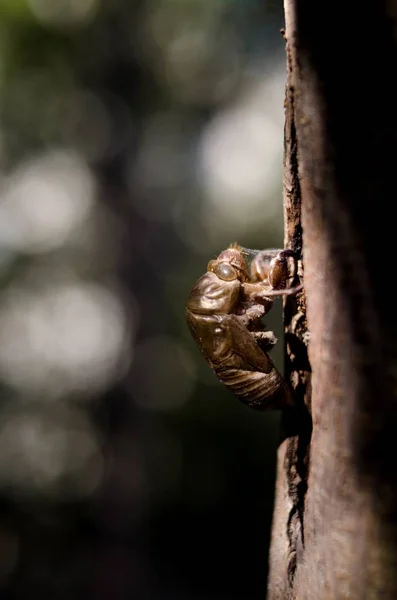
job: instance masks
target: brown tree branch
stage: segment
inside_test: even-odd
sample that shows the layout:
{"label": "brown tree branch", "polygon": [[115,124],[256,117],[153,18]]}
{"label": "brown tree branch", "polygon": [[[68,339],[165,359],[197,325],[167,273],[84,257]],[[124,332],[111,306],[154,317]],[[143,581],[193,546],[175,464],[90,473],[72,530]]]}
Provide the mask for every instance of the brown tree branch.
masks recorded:
{"label": "brown tree branch", "polygon": [[[397,330],[393,296],[384,290],[391,277],[394,252],[395,222],[390,216],[390,204],[395,192],[395,168],[397,141],[397,123],[393,80],[397,73],[396,11],[393,4],[371,0],[367,3],[349,2],[315,3],[308,0],[285,0],[288,71],[286,110],[285,202],[287,215],[286,242],[299,250],[300,225],[303,231],[304,278],[310,336],[309,353],[312,375],[313,436],[303,408],[307,375],[302,352],[305,340],[305,300],[298,297],[296,307],[291,306],[292,298],[286,299],[286,318],[289,359],[287,371],[296,390],[298,409],[284,418],[287,438],[280,446],[271,554],[268,599],[292,598],[302,600],[382,598],[388,600],[397,598],[397,495],[394,441],[397,431]],[[291,355],[291,333],[302,343]],[[301,311],[301,327],[297,329],[295,316]],[[310,468],[305,445],[310,440]],[[377,247],[376,236],[382,231],[382,244]],[[299,195],[302,200],[302,221],[299,214]],[[293,524],[294,501],[298,517]]]}

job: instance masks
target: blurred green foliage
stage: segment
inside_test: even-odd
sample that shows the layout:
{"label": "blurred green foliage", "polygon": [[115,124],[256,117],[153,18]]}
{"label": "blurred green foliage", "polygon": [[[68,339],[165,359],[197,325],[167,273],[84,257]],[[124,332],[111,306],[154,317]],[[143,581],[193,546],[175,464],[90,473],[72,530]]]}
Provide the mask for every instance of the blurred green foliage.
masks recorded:
{"label": "blurred green foliage", "polygon": [[[0,385],[0,577],[3,598],[47,597],[51,598],[187,599],[262,598],[265,590],[278,426],[278,415],[251,413],[218,384],[191,340],[184,321],[184,304],[189,290],[212,257],[234,240],[247,247],[276,247],[282,244],[281,180],[284,67],[281,3],[249,0],[0,0]],[[281,335],[279,308],[268,318],[268,326]]]}

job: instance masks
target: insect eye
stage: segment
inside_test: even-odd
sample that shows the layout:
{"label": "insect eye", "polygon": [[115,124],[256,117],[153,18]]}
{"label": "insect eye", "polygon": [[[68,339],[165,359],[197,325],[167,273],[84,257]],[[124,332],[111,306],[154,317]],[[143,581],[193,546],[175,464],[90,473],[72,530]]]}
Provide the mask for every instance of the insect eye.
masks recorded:
{"label": "insect eye", "polygon": [[218,264],[214,266],[213,271],[219,278],[220,279],[226,281],[231,281],[237,279],[237,273],[236,271],[230,264],[226,263],[218,263]]}

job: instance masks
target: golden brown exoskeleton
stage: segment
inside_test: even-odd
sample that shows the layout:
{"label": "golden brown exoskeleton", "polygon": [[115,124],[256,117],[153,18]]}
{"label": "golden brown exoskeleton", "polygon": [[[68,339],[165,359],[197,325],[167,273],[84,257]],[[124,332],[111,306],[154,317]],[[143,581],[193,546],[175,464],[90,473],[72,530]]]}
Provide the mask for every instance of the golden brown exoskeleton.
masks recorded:
{"label": "golden brown exoskeleton", "polygon": [[297,292],[298,288],[284,290],[291,276],[290,262],[295,256],[291,250],[250,251],[237,245],[233,245],[208,264],[207,271],[197,282],[193,288],[188,299],[186,309],[187,321],[191,332],[207,361],[218,377],[238,398],[251,407],[258,409],[273,409],[292,404],[292,399],[288,385],[277,370],[267,352],[277,341],[273,332],[265,331],[261,319],[271,308],[273,303],[272,296]]}

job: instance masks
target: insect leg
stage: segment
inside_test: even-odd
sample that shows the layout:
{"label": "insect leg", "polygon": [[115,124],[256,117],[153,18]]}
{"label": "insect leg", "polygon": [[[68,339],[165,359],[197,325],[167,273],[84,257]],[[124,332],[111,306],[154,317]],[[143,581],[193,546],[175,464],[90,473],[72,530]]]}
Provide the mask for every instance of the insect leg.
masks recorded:
{"label": "insect leg", "polygon": [[259,346],[262,350],[267,351],[271,349],[277,343],[277,339],[273,332],[269,331],[258,331],[256,332],[252,332],[253,337]]}

